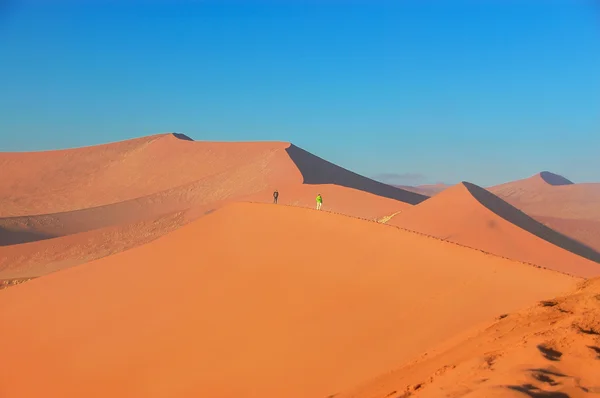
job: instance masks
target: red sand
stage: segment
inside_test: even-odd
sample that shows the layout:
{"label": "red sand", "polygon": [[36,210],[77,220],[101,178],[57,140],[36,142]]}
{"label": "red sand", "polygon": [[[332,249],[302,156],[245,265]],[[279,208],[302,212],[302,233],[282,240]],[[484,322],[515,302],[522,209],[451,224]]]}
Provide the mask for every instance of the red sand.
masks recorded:
{"label": "red sand", "polygon": [[597,397],[600,392],[600,298],[600,278],[586,282],[579,290],[567,295],[506,316],[472,333],[469,337],[448,342],[436,350],[431,350],[420,358],[345,394],[340,394],[335,398],[412,397],[419,398],[456,397],[475,398],[516,397],[539,397],[572,398]]}
{"label": "red sand", "polygon": [[488,188],[488,190],[531,216],[542,216],[558,218],[593,220],[600,220],[600,183],[552,185],[551,177],[559,181],[562,177],[548,173],[549,177],[544,178],[542,173],[524,180],[520,180]]}
{"label": "red sand", "polygon": [[[310,208],[316,208],[316,196],[320,193],[323,199],[322,211],[337,213],[370,220],[378,220],[401,210],[412,207],[412,205],[395,200],[382,197],[354,189],[330,184],[319,185],[295,184],[278,188],[279,194],[278,204],[286,205]],[[244,201],[263,203],[273,203],[272,190],[249,196],[243,197]]]}
{"label": "red sand", "polygon": [[542,225],[483,189],[472,184],[461,183],[414,207],[400,213],[390,220],[389,224],[437,237],[508,258],[583,277],[600,275],[600,264],[574,254],[585,255],[596,261],[600,261],[600,255]]}
{"label": "red sand", "polygon": [[362,217],[377,217],[424,199],[424,197],[377,183],[327,162],[288,143],[260,143],[195,142],[182,139],[171,133],[97,146],[65,150],[28,153],[0,153],[0,162],[9,177],[0,186],[0,199],[3,203],[0,221],[0,246],[23,243],[84,232],[106,227],[151,220],[164,215],[214,203],[250,197],[259,201],[270,201],[273,188],[280,188],[282,199],[311,206],[321,186],[327,194],[326,200],[331,210]]}
{"label": "red sand", "polygon": [[518,263],[459,246],[375,223],[312,210],[273,205],[235,204],[210,214],[152,243],[0,291],[0,348],[5,359],[0,362],[0,396],[9,398],[50,396],[73,397],[326,397],[383,373],[469,327],[490,318],[552,296],[572,287],[576,278]]}
{"label": "red sand", "polygon": [[0,217],[46,214],[70,211],[111,204],[139,198],[208,179],[216,179],[220,186],[210,185],[214,196],[221,196],[237,188],[236,184],[243,182],[252,183],[256,192],[266,188],[272,184],[302,182],[302,175],[290,160],[285,150],[290,143],[266,142],[245,143],[201,142],[188,141],[171,134],[164,134],[103,145],[64,150],[24,153],[0,153],[0,165],[4,175],[0,190],[3,205],[0,211]]}
{"label": "red sand", "polygon": [[600,184],[596,183],[580,184],[574,184],[560,176],[549,173],[541,173],[527,179],[512,182],[492,187],[487,189],[539,221],[555,230],[581,242],[600,252]]}

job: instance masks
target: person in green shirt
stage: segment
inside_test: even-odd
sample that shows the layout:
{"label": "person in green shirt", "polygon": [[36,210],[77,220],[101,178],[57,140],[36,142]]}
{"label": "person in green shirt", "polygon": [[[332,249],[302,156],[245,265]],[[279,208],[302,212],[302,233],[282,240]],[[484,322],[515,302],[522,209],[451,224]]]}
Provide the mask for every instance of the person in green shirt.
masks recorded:
{"label": "person in green shirt", "polygon": [[315,208],[318,210],[320,210],[322,206],[322,201],[323,201],[321,196],[319,193],[316,198],[317,207]]}

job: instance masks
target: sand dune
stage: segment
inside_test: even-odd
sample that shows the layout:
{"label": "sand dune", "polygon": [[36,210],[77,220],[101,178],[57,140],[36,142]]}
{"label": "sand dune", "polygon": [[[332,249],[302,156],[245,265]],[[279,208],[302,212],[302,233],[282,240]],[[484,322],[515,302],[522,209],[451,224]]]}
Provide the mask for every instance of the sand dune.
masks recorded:
{"label": "sand dune", "polygon": [[[216,142],[193,142],[172,134],[163,134],[103,145],[64,150],[24,153],[0,153],[0,164],[7,177],[0,186],[0,197],[3,202],[0,216],[7,217],[57,213],[107,205],[139,198],[180,187],[219,175],[225,176],[230,172],[252,163],[261,173],[252,173],[252,177],[258,185],[262,184],[301,181],[301,175],[286,154],[285,149],[290,144],[277,142],[234,142],[230,143]],[[239,178],[222,178],[226,185],[215,190],[234,190]],[[266,189],[267,185],[256,189]]]}
{"label": "sand dune", "polygon": [[[56,238],[23,244],[0,247],[0,282],[13,279],[30,279],[75,266],[120,252],[147,243],[180,227],[197,218],[199,209],[194,209],[194,212],[190,211],[172,213],[154,219],[127,224],[115,225],[86,232],[77,233]],[[212,207],[206,207],[204,211],[209,212]]]}
{"label": "sand dune", "polygon": [[488,190],[531,216],[541,216],[559,218],[594,220],[600,221],[600,183],[573,184],[564,177],[547,172],[543,172],[532,177],[488,188]]}
{"label": "sand dune", "polygon": [[527,179],[512,182],[488,188],[492,192],[539,221],[555,230],[576,240],[600,252],[600,192],[600,184],[575,184],[561,176],[547,172],[543,172]]}
{"label": "sand dune", "polygon": [[482,188],[469,183],[461,183],[412,208],[402,212],[390,220],[389,224],[398,226],[451,241],[501,256],[584,277],[600,275],[600,254],[585,245],[558,233],[538,222]]}
{"label": "sand dune", "polygon": [[546,300],[533,307],[507,315],[461,341],[450,341],[436,350],[432,350],[414,362],[401,367],[337,398],[410,397],[421,398],[432,397],[538,397],[573,398],[598,396],[600,392],[600,339],[600,278],[585,282],[577,291],[553,300]]}
{"label": "sand dune", "polygon": [[234,204],[216,211],[146,245],[0,291],[0,316],[3,320],[0,343],[4,358],[0,363],[0,395],[7,398],[51,395],[65,397],[186,397],[193,396],[228,397],[325,397],[377,376],[476,323],[558,294],[574,285],[576,278],[514,262],[442,241],[368,221],[306,209],[260,204]]}
{"label": "sand dune", "polygon": [[430,197],[440,193],[451,186],[451,185],[440,183],[436,184],[428,184],[415,186],[399,185],[394,185],[395,187],[417,193]]}
{"label": "sand dune", "polygon": [[580,242],[599,252],[600,252],[600,221],[598,220],[570,219],[540,216],[533,216],[536,220],[551,228]]}
{"label": "sand dune", "polygon": [[[350,215],[363,215],[355,212],[361,207],[362,198],[374,199],[376,194],[396,199],[398,204],[416,203],[425,197],[378,183],[332,164],[288,143],[274,142],[239,143],[217,142],[195,142],[176,134],[165,134],[103,145],[66,150],[26,153],[0,153],[0,164],[8,176],[0,186],[0,198],[3,204],[0,213],[0,245],[11,245],[79,233],[121,224],[139,222],[208,203],[238,199],[249,196],[271,198],[271,189],[289,187],[292,192],[308,192],[301,184],[334,184],[362,192],[366,195],[346,194],[346,190],[334,190],[328,196],[329,202],[347,210]],[[358,202],[351,206],[348,198],[355,198]],[[319,191],[316,185],[312,196]]]}

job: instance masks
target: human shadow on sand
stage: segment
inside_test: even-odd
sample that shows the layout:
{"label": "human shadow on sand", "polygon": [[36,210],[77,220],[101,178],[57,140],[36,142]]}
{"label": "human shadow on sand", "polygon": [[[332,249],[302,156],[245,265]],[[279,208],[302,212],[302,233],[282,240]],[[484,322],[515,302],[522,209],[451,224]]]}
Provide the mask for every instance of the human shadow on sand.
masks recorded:
{"label": "human shadow on sand", "polygon": [[427,196],[411,192],[382,183],[360,175],[336,165],[291,144],[286,150],[291,159],[295,163],[302,175],[305,184],[334,184],[370,193],[376,195],[396,200],[415,205],[427,199]]}

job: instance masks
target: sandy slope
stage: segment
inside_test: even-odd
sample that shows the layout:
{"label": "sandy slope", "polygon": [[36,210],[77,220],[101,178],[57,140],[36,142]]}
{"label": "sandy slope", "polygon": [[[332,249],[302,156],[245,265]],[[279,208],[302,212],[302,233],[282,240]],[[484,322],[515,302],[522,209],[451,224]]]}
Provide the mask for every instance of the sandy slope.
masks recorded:
{"label": "sandy slope", "polygon": [[461,341],[450,341],[418,359],[336,398],[431,397],[440,398],[457,397],[538,397],[559,398],[598,397],[600,391],[600,279],[588,280],[576,291],[553,300],[542,301],[537,305],[511,314],[490,324]]}
{"label": "sandy slope", "polygon": [[412,208],[402,212],[393,218],[387,223],[434,236],[505,257],[584,277],[600,275],[600,254],[577,242],[546,227],[482,188],[468,183],[461,183]]}
{"label": "sandy slope", "polygon": [[543,172],[532,177],[488,188],[489,191],[502,198],[511,204],[532,216],[542,216],[558,218],[593,220],[600,220],[600,183],[574,184],[562,177],[548,172]]}
{"label": "sandy slope", "polygon": [[[323,201],[322,210],[370,220],[377,220],[401,210],[412,207],[412,205],[396,200],[378,196],[364,191],[331,184],[316,185],[312,184],[295,184],[278,188],[279,196],[278,204],[311,208],[316,206],[316,194],[321,194]],[[264,192],[244,197],[242,200],[261,203],[273,203],[272,190]]]}
{"label": "sandy slope", "polygon": [[541,216],[533,216],[536,220],[551,228],[576,240],[600,252],[600,220],[569,219],[565,218],[560,218]]}
{"label": "sandy slope", "polygon": [[[395,199],[400,205],[418,203],[426,197],[379,183],[337,166],[288,143],[272,142],[239,143],[221,142],[193,142],[172,134],[164,134],[97,146],[65,150],[28,153],[0,153],[0,163],[7,175],[0,185],[0,199],[3,204],[0,213],[0,241],[0,246],[29,242],[88,231],[115,225],[138,222],[201,205],[240,198],[260,193],[260,198],[271,200],[271,191],[275,188],[291,187],[297,196],[296,200],[305,203],[308,192],[301,184],[335,185],[365,194],[346,194],[347,189],[337,189],[328,196],[329,203],[344,207],[347,214],[362,215],[363,205],[374,204],[374,196]],[[351,196],[356,203],[351,205],[348,200]],[[390,199],[378,203],[392,203]]]}
{"label": "sandy slope", "polygon": [[73,397],[325,397],[379,375],[457,333],[484,320],[555,295],[574,286],[575,278],[496,257],[471,249],[372,222],[300,208],[257,204],[235,204],[221,209],[146,245],[0,291],[0,346],[4,359],[0,364],[0,396],[8,398],[50,396]]}
{"label": "sandy slope", "polygon": [[[0,216],[21,216],[64,212],[111,204],[143,197],[165,191],[219,175],[224,175],[250,163],[261,169],[261,173],[253,174],[254,178],[266,177],[274,181],[301,182],[301,174],[289,160],[285,150],[291,144],[276,142],[230,142],[199,142],[189,141],[172,134],[163,134],[108,144],[74,149],[24,153],[0,153],[0,165],[5,176],[0,187],[0,197],[3,203]],[[233,188],[229,185],[218,189],[228,190]],[[232,185],[238,181],[225,178]]]}
{"label": "sandy slope", "polygon": [[[0,247],[0,280],[23,279],[30,279],[75,266],[147,243],[176,229],[199,217],[198,208],[193,211],[176,212],[149,220],[110,226],[86,232],[77,233],[56,238],[16,245]],[[210,211],[211,207],[206,207],[204,211]]]}
{"label": "sandy slope", "polygon": [[582,184],[574,184],[563,177],[550,173],[544,172],[526,179],[512,182],[488,188],[492,192],[546,225],[599,251],[600,251],[600,191],[600,184],[596,183]]}

